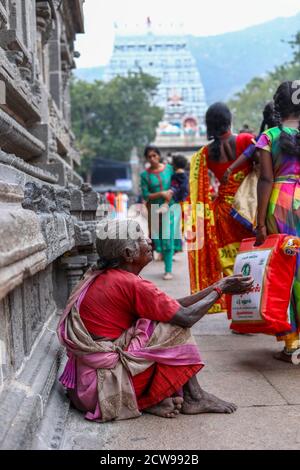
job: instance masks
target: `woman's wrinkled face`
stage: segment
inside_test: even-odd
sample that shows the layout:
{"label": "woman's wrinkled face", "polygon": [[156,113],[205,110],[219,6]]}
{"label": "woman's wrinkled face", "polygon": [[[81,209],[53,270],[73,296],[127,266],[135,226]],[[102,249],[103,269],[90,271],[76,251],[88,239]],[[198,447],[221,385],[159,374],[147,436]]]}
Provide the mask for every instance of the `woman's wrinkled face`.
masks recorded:
{"label": "woman's wrinkled face", "polygon": [[159,166],[160,162],[160,158],[159,154],[152,150],[148,152],[147,156],[147,160],[150,164],[152,169],[153,168],[157,168]]}
{"label": "woman's wrinkled face", "polygon": [[139,252],[135,261],[137,263],[136,264],[140,265],[141,269],[151,262],[153,259],[153,254],[152,241],[150,238],[142,237],[138,240]]}

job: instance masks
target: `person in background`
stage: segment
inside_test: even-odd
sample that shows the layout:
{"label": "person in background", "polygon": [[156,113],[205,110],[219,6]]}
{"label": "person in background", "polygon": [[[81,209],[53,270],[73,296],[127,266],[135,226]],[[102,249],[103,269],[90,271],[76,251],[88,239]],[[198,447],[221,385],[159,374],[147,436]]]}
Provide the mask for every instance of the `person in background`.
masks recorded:
{"label": "person in background", "polygon": [[[236,255],[241,241],[252,236],[252,233],[245,228],[238,222],[232,218],[230,214],[235,195],[240,185],[251,170],[251,165],[247,162],[238,171],[231,174],[227,185],[220,184],[217,197],[214,202],[211,197],[208,170],[212,171],[219,181],[221,181],[227,169],[245,150],[252,142],[253,134],[244,134],[234,135],[231,130],[232,120],[232,115],[228,107],[222,103],[216,103],[209,108],[206,114],[207,136],[212,142],[200,150],[192,157],[190,176],[190,201],[192,209],[192,222],[191,226],[196,228],[201,243],[194,249],[189,249],[189,262],[191,286],[192,293],[197,292],[224,276],[232,275]],[[226,304],[225,299],[221,299],[219,303],[215,308],[217,312],[226,310]]]}
{"label": "person in background", "polygon": [[[150,145],[145,148],[144,155],[148,165],[147,169],[141,173],[141,190],[143,198],[147,202],[148,214],[149,233],[154,245],[155,251],[162,255],[165,267],[165,272],[163,276],[163,280],[172,280],[173,257],[175,250],[175,231],[178,225],[177,218],[181,216],[180,211],[170,211],[170,214],[157,214],[155,209],[151,211],[153,204],[158,208],[164,204],[166,191],[170,190],[172,177],[174,172],[173,168],[170,164],[161,162],[161,155],[159,150],[155,145]],[[169,203],[170,207],[174,205],[174,199],[172,198]],[[170,216],[170,220],[166,219]]]}
{"label": "person in background", "polygon": [[[169,202],[173,199],[176,204],[180,204],[181,217],[176,217],[176,223],[178,224],[175,230],[177,233],[181,233],[183,228],[182,222],[183,220],[183,204],[187,199],[189,192],[189,179],[188,175],[186,171],[188,163],[187,159],[181,155],[177,155],[172,158],[172,164],[174,171],[171,181],[171,185],[170,190],[163,193],[165,199],[165,203],[157,211],[158,214],[163,214],[168,212],[169,208]],[[174,241],[174,252],[175,254],[183,251],[182,244],[182,238],[176,237]]]}
{"label": "person in background", "polygon": [[110,190],[109,189],[105,195],[106,200],[109,205],[109,209],[108,214],[110,218],[115,218],[116,214],[116,205],[115,207],[116,201],[116,196],[114,192]]}
{"label": "person in background", "polygon": [[253,139],[253,140],[249,146],[238,159],[233,162],[226,171],[223,176],[222,181],[223,184],[227,184],[228,181],[231,174],[239,168],[243,166],[248,160],[258,163],[258,159],[256,155],[257,151],[256,144],[260,137],[262,133],[266,130],[271,128],[276,127],[276,123],[274,105],[274,101],[269,101],[271,102],[267,103],[263,111],[263,120],[261,124],[260,130],[257,138]]}
{"label": "person in background", "polygon": [[252,133],[248,124],[244,124],[242,128],[240,129],[239,133],[241,134],[248,133]]}
{"label": "person in background", "polygon": [[257,191],[256,191],[259,172],[259,162],[257,154],[256,144],[262,133],[267,129],[275,127],[276,125],[274,109],[274,102],[272,101],[265,106],[263,113],[263,120],[258,137],[254,138],[251,144],[238,159],[234,161],[230,167],[225,172],[221,182],[225,185],[228,183],[231,174],[236,171],[247,163],[251,164],[253,171],[248,175],[247,179],[237,194],[231,211],[231,216],[255,234],[257,210]]}
{"label": "person in background", "polygon": [[106,199],[109,204],[114,207],[115,207],[115,199],[116,197],[114,193],[110,190],[108,190],[108,192],[106,194]]}
{"label": "person in background", "polygon": [[115,201],[116,208],[117,218],[121,219],[125,219],[127,218],[128,210],[128,196],[126,193],[118,192],[117,196],[116,197],[116,203]]}
{"label": "person in background", "polygon": [[174,170],[171,180],[171,185],[170,189],[162,194],[165,200],[165,202],[160,208],[157,212],[160,213],[166,213],[169,209],[169,204],[173,197],[174,203],[181,203],[185,202],[188,196],[189,191],[188,184],[189,186],[188,176],[186,172],[187,163],[187,159],[182,155],[178,155],[173,157],[172,161],[172,165]]}
{"label": "person in background", "polygon": [[127,194],[125,193],[122,194],[123,210],[123,218],[127,218],[128,216],[128,210],[129,198]]}
{"label": "person in background", "polygon": [[[297,82],[286,81],[280,85],[274,97],[275,109],[275,116],[277,120],[277,126],[264,132],[259,139],[256,146],[259,153],[260,173],[258,184],[258,207],[256,237],[256,245],[259,246],[265,242],[267,235],[281,233],[300,237],[300,107],[299,96],[300,88]],[[278,341],[285,341],[285,346],[282,352],[275,355],[276,359],[292,363],[292,354],[299,349],[300,315],[300,257],[298,253],[295,280],[290,302],[289,315],[292,329],[277,336]]]}

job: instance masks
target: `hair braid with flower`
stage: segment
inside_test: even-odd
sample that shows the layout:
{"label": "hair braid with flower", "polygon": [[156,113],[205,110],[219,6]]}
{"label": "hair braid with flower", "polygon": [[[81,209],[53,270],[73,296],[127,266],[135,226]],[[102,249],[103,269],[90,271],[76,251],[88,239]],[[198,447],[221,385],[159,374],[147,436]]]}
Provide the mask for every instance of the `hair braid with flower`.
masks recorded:
{"label": "hair braid with flower", "polygon": [[295,100],[295,95],[299,93],[300,87],[297,82],[287,81],[281,84],[274,95],[274,99],[275,117],[277,124],[281,131],[280,142],[281,151],[287,155],[300,157],[300,132],[295,135],[291,135],[284,130],[282,123],[292,117],[299,121],[299,132],[300,130],[300,100]]}
{"label": "hair braid with flower", "polygon": [[218,102],[210,106],[206,114],[206,118],[207,134],[209,140],[213,140],[209,147],[210,154],[213,160],[218,161],[220,157],[222,145],[227,156],[229,160],[233,160],[233,150],[228,142],[222,143],[221,137],[229,131],[231,127],[232,121],[232,115],[228,107],[223,103]]}

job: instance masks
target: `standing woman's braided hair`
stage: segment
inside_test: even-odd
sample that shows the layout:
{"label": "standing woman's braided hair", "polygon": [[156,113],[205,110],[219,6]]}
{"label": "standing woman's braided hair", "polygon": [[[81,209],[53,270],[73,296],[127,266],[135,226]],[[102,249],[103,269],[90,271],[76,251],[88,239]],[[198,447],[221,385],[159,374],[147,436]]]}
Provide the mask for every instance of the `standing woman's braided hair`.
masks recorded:
{"label": "standing woman's braided hair", "polygon": [[[227,133],[231,129],[232,119],[232,115],[228,107],[224,103],[218,102],[209,107],[207,111],[206,116],[207,135],[208,139],[213,141],[209,148],[211,156],[213,160],[218,161],[220,157],[221,153],[221,148],[222,144],[221,140],[221,136]],[[229,159],[230,160],[234,159],[233,155],[233,151],[228,141],[223,143],[224,150]]]}
{"label": "standing woman's braided hair", "polygon": [[[296,135],[291,135],[283,130],[283,121],[289,118],[293,117],[300,120],[300,101],[299,97],[300,87],[297,82],[289,81],[284,81],[279,87],[274,95],[275,115],[277,122],[277,124],[281,130],[280,143],[281,151],[287,155],[296,156],[300,157],[300,132]],[[300,130],[300,123],[299,125],[299,132]]]}

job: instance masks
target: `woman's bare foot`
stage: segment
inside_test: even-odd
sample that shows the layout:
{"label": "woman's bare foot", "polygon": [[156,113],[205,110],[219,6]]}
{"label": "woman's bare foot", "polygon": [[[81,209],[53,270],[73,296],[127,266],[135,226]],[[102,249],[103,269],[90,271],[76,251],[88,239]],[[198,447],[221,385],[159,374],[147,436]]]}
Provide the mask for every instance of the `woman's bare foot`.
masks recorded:
{"label": "woman's bare foot", "polygon": [[237,406],[235,404],[224,401],[202,390],[201,394],[197,397],[193,397],[189,394],[185,394],[181,412],[184,414],[190,414],[213,413],[225,413],[229,414],[234,412],[237,410]]}
{"label": "woman's bare foot", "polygon": [[164,400],[158,404],[152,407],[145,410],[144,411],[148,413],[153,414],[160,417],[167,418],[173,418],[177,417],[181,410],[183,402],[183,398],[181,397],[172,397]]}
{"label": "woman's bare foot", "polygon": [[185,414],[217,413],[225,413],[229,414],[235,412],[237,408],[235,404],[224,401],[206,392],[201,388],[195,375],[183,386],[184,402],[182,406],[182,413]]}

